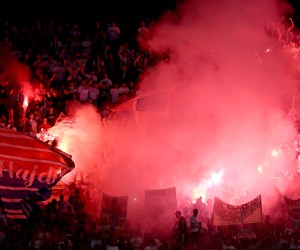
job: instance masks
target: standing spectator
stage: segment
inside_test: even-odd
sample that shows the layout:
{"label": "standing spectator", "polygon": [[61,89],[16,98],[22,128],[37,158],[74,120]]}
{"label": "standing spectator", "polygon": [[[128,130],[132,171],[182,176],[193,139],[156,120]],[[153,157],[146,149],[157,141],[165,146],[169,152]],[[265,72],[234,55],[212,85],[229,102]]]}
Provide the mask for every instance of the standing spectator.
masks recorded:
{"label": "standing spectator", "polygon": [[119,89],[118,84],[114,84],[113,88],[110,89],[111,103],[115,103],[114,104],[118,102],[119,96]]}
{"label": "standing spectator", "polygon": [[51,84],[51,87],[58,88],[56,89],[60,88],[61,85],[65,84],[66,80],[66,72],[65,68],[61,59],[58,59],[57,62],[57,64],[53,69],[52,73],[54,78]]}
{"label": "standing spectator", "polygon": [[128,98],[129,93],[129,89],[126,83],[127,82],[123,82],[120,88],[119,89],[119,101],[122,102],[126,101]]}
{"label": "standing spectator", "polygon": [[128,50],[122,50],[122,51],[119,56],[120,65],[120,69],[122,65],[126,65],[127,68],[130,68],[132,63],[131,60],[131,55],[126,51]]}
{"label": "standing spectator", "polygon": [[[79,69],[79,73],[86,72],[87,72],[87,63],[88,65],[91,60],[91,58],[88,54],[82,52],[78,53],[77,53],[75,58]],[[89,70],[88,71],[89,73]]]}
{"label": "standing spectator", "polygon": [[122,65],[120,70],[119,71],[116,76],[116,80],[115,78],[114,82],[117,83],[121,86],[122,83],[124,82],[128,83],[131,79],[131,74],[129,69],[125,64],[123,65]]}
{"label": "standing spectator", "polygon": [[66,198],[64,196],[62,193],[59,197],[59,201],[57,203],[58,211],[58,215],[63,218],[64,217],[66,217],[68,213],[68,208],[70,205],[68,201],[64,199]]}
{"label": "standing spectator", "polygon": [[72,95],[73,95],[73,99],[76,100],[77,100],[78,96],[78,89],[74,80],[70,80],[69,82],[69,86],[67,88]]}
{"label": "standing spectator", "polygon": [[79,28],[78,23],[74,23],[69,34],[70,34],[70,47],[73,52],[78,51],[80,48],[81,44],[80,42],[81,32]]}
{"label": "standing spectator", "polygon": [[107,69],[108,74],[113,78],[114,78],[116,74],[117,74],[120,69],[119,64],[116,59],[113,53],[109,52],[108,53],[108,49],[106,49],[105,56],[105,65]]}
{"label": "standing spectator", "polygon": [[80,31],[78,23],[75,22],[75,24],[74,22],[70,32],[71,38],[71,40],[74,40],[79,41],[81,36],[81,31]]}
{"label": "standing spectator", "polygon": [[73,81],[74,81],[76,86],[78,86],[82,80],[82,78],[77,69],[78,68],[73,67],[75,68],[71,68],[70,73],[67,79],[68,83],[70,84],[71,79]]}
{"label": "standing spectator", "polygon": [[73,95],[70,92],[68,88],[67,88],[63,90],[65,91],[64,92],[61,99],[61,111],[65,114],[66,114],[66,110],[67,102],[69,101],[73,101],[74,99]]}
{"label": "standing spectator", "polygon": [[57,109],[58,110],[60,106],[60,102],[61,100],[59,96],[58,95],[58,90],[54,88],[50,88],[50,89],[47,93],[47,100],[48,104],[49,104],[53,105],[54,109]]}
{"label": "standing spectator", "polygon": [[99,100],[98,98],[99,103],[99,107],[104,103],[107,101],[109,94],[110,96],[110,91],[113,85],[112,81],[109,77],[107,72],[106,71],[103,75],[103,77],[100,81],[98,85],[99,91]]}
{"label": "standing spectator", "polygon": [[24,124],[25,122],[24,118],[25,114],[23,106],[23,102],[19,100],[14,108],[13,113],[13,121],[14,127],[15,127],[17,131],[19,131],[23,132],[24,128]]}
{"label": "standing spectator", "polygon": [[0,120],[7,122],[9,118],[8,102],[9,100],[8,94],[6,93],[4,87],[2,86],[0,86]]}
{"label": "standing spectator", "polygon": [[58,58],[59,54],[60,51],[63,46],[61,41],[59,39],[58,35],[54,35],[52,40],[51,40],[49,45],[51,53],[52,54],[53,54],[55,58]]}
{"label": "standing spectator", "polygon": [[174,244],[174,250],[180,250],[184,249],[184,245],[186,245],[187,241],[187,235],[188,233],[186,219],[181,215],[181,211],[176,211],[175,215],[177,219],[177,220],[173,228]]}
{"label": "standing spectator", "polygon": [[131,54],[132,54],[131,51],[128,46],[129,46],[127,42],[123,43],[120,47],[118,51],[118,55],[120,63],[120,67],[123,63],[124,64],[128,67],[130,67],[132,62],[131,57],[132,59]]}
{"label": "standing spectator", "polygon": [[57,59],[57,60],[61,60],[63,63],[65,59],[66,60],[68,56],[67,49],[64,47],[62,47],[59,52]]}
{"label": "standing spectator", "polygon": [[47,118],[48,123],[53,127],[55,125],[57,117],[58,117],[57,109],[55,109],[53,105],[53,101],[50,99],[49,99],[46,112],[45,114],[45,118]]}
{"label": "standing spectator", "polygon": [[[50,201],[52,202],[48,202],[45,208],[45,211],[47,215],[45,216],[49,216],[50,221],[55,221],[53,220],[57,217],[58,211],[57,199],[55,198],[54,198]],[[52,237],[55,232],[54,228],[52,232]]]}
{"label": "standing spectator", "polygon": [[113,53],[117,52],[118,48],[119,48],[120,38],[121,32],[119,27],[115,21],[112,21],[111,26],[108,27],[107,30],[108,41],[110,45],[111,49]]}
{"label": "standing spectator", "polygon": [[20,60],[21,63],[30,67],[31,67],[31,66],[33,63],[33,59],[29,53],[25,53],[24,55],[23,53],[23,56]]}
{"label": "standing spectator", "polygon": [[47,118],[48,123],[52,126],[50,127],[53,127],[55,125],[57,117],[58,117],[57,110],[52,107],[54,106],[50,106],[50,104],[46,111],[45,118]]}
{"label": "standing spectator", "polygon": [[46,69],[46,73],[50,75],[54,74],[53,73],[54,68],[57,66],[57,61],[51,53],[48,57],[48,59],[46,61],[46,66],[45,64]]}
{"label": "standing spectator", "polygon": [[21,60],[23,57],[23,53],[21,49],[20,49],[18,44],[14,44],[10,55],[18,60]]}
{"label": "standing spectator", "polygon": [[104,73],[103,76],[103,78],[101,79],[99,83],[104,85],[106,90],[108,91],[112,88],[113,84],[111,79],[109,78],[108,73]]}
{"label": "standing spectator", "polygon": [[92,104],[97,105],[98,105],[99,93],[100,93],[99,91],[97,82],[93,81],[91,86],[89,88],[89,100]]}
{"label": "standing spectator", "polygon": [[37,132],[37,122],[34,118],[34,113],[30,113],[29,117],[26,121],[25,126],[25,132],[33,135],[34,136]]}
{"label": "standing spectator", "polygon": [[192,249],[196,250],[200,248],[200,240],[201,226],[201,222],[197,219],[198,213],[198,209],[194,208],[196,209],[193,209],[193,214],[190,218],[190,229],[191,231],[190,236]]}
{"label": "standing spectator", "polygon": [[74,117],[76,109],[76,101],[74,100],[66,100],[65,105],[64,113],[62,113],[69,117]]}
{"label": "standing spectator", "polygon": [[40,73],[44,73],[46,68],[46,63],[42,58],[41,54],[37,52],[36,57],[33,63],[33,71],[37,77]]}
{"label": "standing spectator", "polygon": [[49,57],[49,53],[47,49],[48,48],[43,48],[42,51],[41,56],[42,60],[46,62],[47,61]]}
{"label": "standing spectator", "polygon": [[46,132],[51,128],[51,126],[48,122],[48,120],[45,116],[45,118],[43,118],[43,122],[39,125],[39,129],[38,132],[42,132],[42,129],[45,133]]}
{"label": "standing spectator", "polygon": [[78,100],[82,103],[86,103],[88,101],[89,97],[89,87],[86,79],[84,80],[83,80],[78,88]]}
{"label": "standing spectator", "polygon": [[44,99],[45,97],[46,99],[47,89],[45,87],[43,82],[41,82],[37,84],[37,86],[34,91],[35,97],[35,101],[39,102],[37,103],[42,103]]}
{"label": "standing spectator", "polygon": [[129,89],[128,98],[134,97],[136,95],[136,91],[135,84],[133,81],[129,81],[128,87]]}
{"label": "standing spectator", "polygon": [[92,69],[90,73],[91,74],[87,74],[83,72],[82,71],[82,75],[89,79],[91,81],[99,82],[98,81],[98,77],[95,70]]}
{"label": "standing spectator", "polygon": [[93,44],[91,39],[90,38],[89,34],[85,34],[84,38],[81,42],[81,45],[83,53],[89,56],[91,55],[91,49]]}
{"label": "standing spectator", "polygon": [[21,104],[23,104],[25,98],[23,92],[22,93],[22,89],[19,85],[14,92],[12,94],[12,106],[13,108],[17,107],[19,101],[23,103]]}
{"label": "standing spectator", "polygon": [[102,59],[100,54],[97,54],[96,57],[92,62],[92,68],[96,71],[97,71],[99,67],[103,67],[104,65],[104,60]]}

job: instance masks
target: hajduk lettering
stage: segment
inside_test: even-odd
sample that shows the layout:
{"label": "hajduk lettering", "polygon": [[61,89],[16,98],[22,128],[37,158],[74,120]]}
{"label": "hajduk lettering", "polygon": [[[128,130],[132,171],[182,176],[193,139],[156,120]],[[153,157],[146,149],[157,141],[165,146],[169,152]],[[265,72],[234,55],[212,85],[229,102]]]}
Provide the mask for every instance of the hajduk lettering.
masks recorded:
{"label": "hajduk lettering", "polygon": [[39,167],[37,164],[33,167],[31,171],[30,171],[26,169],[19,169],[15,170],[15,165],[14,161],[9,160],[11,161],[0,160],[0,178],[1,178],[5,177],[3,175],[5,171],[9,173],[8,174],[9,178],[14,179],[14,178],[19,179],[23,179],[24,181],[24,185],[28,187],[31,187],[36,176],[37,180],[42,183],[46,183],[49,185],[53,184],[58,179],[59,171],[54,171],[54,167],[49,167],[49,168],[48,172],[44,172],[40,173],[37,177],[36,173]]}

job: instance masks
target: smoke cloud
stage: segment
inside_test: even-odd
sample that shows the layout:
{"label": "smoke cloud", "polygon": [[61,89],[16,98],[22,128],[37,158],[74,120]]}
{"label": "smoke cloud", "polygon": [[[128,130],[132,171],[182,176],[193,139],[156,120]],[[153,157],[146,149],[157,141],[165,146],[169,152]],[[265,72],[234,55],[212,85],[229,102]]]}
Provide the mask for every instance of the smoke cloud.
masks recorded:
{"label": "smoke cloud", "polygon": [[22,88],[23,92],[23,94],[27,97],[33,97],[34,93],[33,92],[33,88],[31,82],[31,71],[28,65],[21,63],[15,58],[11,57],[11,55],[6,51],[2,49],[0,49],[0,56],[1,60],[0,65],[0,75],[1,79],[5,79],[9,84],[11,88],[14,88],[18,86]]}
{"label": "smoke cloud", "polygon": [[[292,195],[291,188],[296,186],[281,176],[283,172],[297,170],[293,153],[288,153],[297,132],[295,127],[288,116],[296,84],[292,72],[296,61],[283,52],[277,40],[268,34],[266,27],[284,15],[292,13],[292,7],[282,1],[194,0],[181,3],[174,12],[167,12],[152,26],[152,37],[146,45],[150,51],[160,54],[168,54],[168,58],[146,73],[140,83],[145,97],[149,94],[150,101],[145,101],[142,107],[148,112],[136,111],[130,117],[121,112],[103,124],[98,113],[88,105],[79,110],[70,132],[66,128],[60,146],[67,144],[66,151],[72,155],[77,169],[86,171],[104,193],[119,196],[129,195],[128,217],[133,218],[140,216],[144,208],[143,197],[145,189],[155,189],[172,187],[193,199],[202,196],[204,201],[217,197],[228,203],[239,205],[261,194],[265,214],[272,207],[280,193]],[[285,154],[274,157],[271,152],[276,149]],[[220,180],[216,181],[215,176],[219,176]]]}

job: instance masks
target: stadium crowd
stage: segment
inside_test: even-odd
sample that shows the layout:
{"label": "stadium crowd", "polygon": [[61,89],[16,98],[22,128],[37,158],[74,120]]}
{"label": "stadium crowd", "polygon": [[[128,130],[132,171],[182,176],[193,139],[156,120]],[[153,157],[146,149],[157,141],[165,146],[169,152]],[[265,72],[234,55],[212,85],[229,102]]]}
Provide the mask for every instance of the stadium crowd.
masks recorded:
{"label": "stadium crowd", "polygon": [[[58,24],[53,18],[49,23],[38,19],[32,23],[16,25],[10,22],[3,23],[0,32],[1,41],[0,46],[2,60],[0,76],[0,116],[2,127],[24,132],[33,136],[54,126],[60,115],[72,116],[77,105],[92,104],[101,112],[104,108],[113,107],[137,95],[140,90],[139,81],[141,77],[161,60],[165,60],[168,55],[158,55],[141,46],[151,34],[152,20],[145,19],[131,25],[132,29],[122,26],[115,19],[97,20],[91,23],[66,21]],[[159,234],[160,230],[148,232],[141,226],[127,226],[122,234],[112,231],[106,232],[102,231],[100,218],[94,216],[99,201],[91,200],[91,194],[80,187],[69,186],[68,195],[62,194],[47,203],[36,203],[28,220],[14,220],[6,217],[4,207],[0,206],[0,249],[74,249],[141,250],[176,249],[177,226],[172,232],[172,224],[167,234]],[[254,225],[244,228],[233,226],[216,228],[211,224],[210,219],[213,203],[199,199],[195,202],[179,207],[178,218],[184,217],[186,225],[185,232],[186,240],[178,249],[222,249],[300,249],[300,231],[285,220],[273,220],[269,215],[265,215],[261,225]],[[282,50],[290,53],[295,60],[299,60],[300,34],[291,19],[283,19],[267,27],[266,31],[282,46]],[[195,243],[190,222],[194,209],[198,210],[198,237]],[[24,73],[17,77],[19,69],[27,69],[29,78],[23,80]],[[252,59],[259,63],[263,63],[263,55],[255,54]],[[16,71],[12,76],[10,68]]]}

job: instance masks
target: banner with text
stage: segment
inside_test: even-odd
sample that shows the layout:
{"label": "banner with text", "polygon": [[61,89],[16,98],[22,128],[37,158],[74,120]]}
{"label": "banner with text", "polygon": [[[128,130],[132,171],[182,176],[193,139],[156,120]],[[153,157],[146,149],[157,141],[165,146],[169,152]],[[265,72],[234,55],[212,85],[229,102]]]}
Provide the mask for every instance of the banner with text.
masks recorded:
{"label": "banner with text", "polygon": [[176,211],[177,207],[176,190],[175,186],[171,188],[145,190],[145,203],[146,213],[149,214],[162,214]]}
{"label": "banner with text", "polygon": [[219,199],[220,198],[215,197],[213,213],[212,222],[214,226],[229,225],[243,224],[252,223],[260,223],[262,219],[262,209],[261,194],[254,199],[244,204],[240,205],[234,205],[228,204]]}
{"label": "banner with text", "polygon": [[286,207],[290,218],[292,222],[293,227],[296,228],[300,228],[300,199],[296,199],[296,200],[288,198],[289,197],[284,196]]}
{"label": "banner with text", "polygon": [[127,211],[128,197],[126,196],[121,197],[111,196],[107,194],[103,193],[102,200],[102,206],[101,217],[102,229],[105,230],[120,230],[124,229],[126,220]]}

